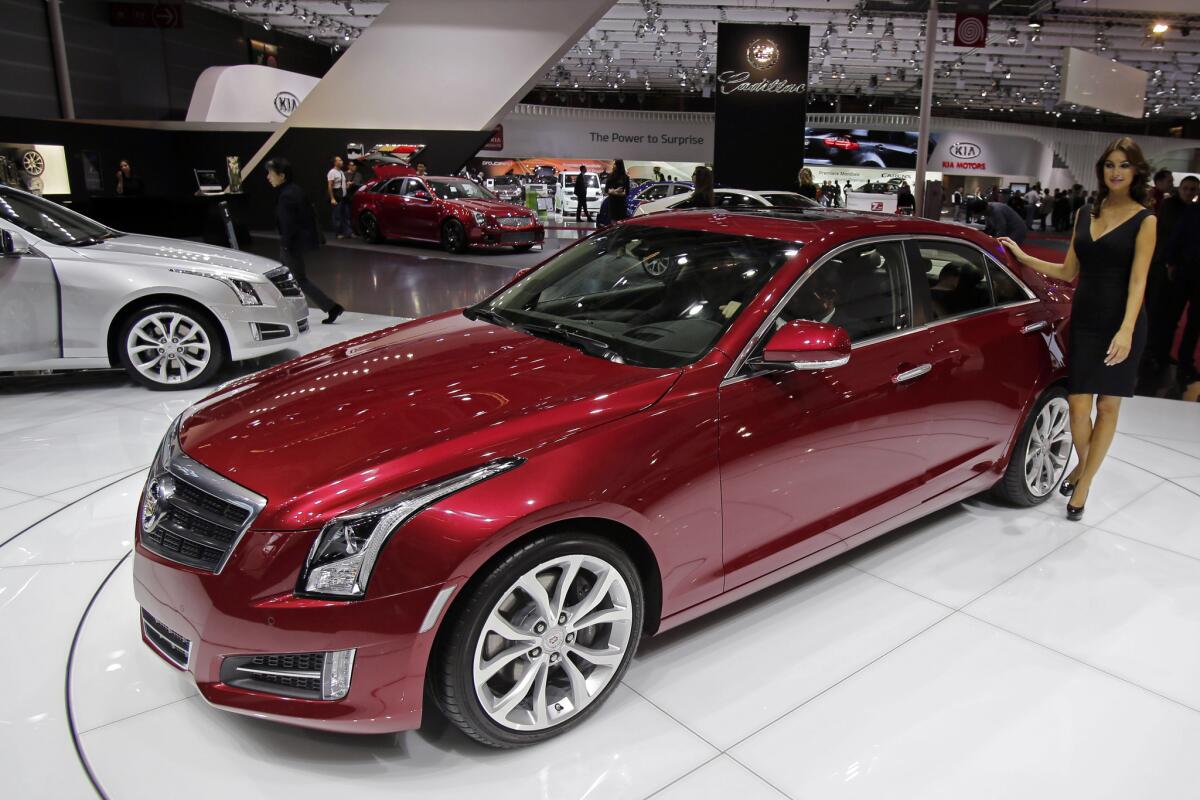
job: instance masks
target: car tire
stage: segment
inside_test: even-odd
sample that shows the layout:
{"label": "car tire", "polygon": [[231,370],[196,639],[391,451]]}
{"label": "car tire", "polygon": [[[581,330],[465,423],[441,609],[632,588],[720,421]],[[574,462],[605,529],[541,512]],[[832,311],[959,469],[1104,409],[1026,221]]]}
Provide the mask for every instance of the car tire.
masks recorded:
{"label": "car tire", "polygon": [[211,317],[187,306],[168,303],[143,307],[131,314],[120,327],[116,343],[119,362],[134,381],[155,390],[185,390],[204,385],[217,375],[225,361],[225,341],[221,328]]}
{"label": "car tire", "polygon": [[442,248],[451,253],[463,253],[467,248],[467,237],[465,229],[459,221],[454,219],[449,219],[442,225],[440,237]]}
{"label": "car tire", "polygon": [[481,582],[469,587],[448,619],[430,670],[430,693],[447,718],[471,738],[491,747],[508,749],[530,745],[556,736],[582,723],[609,697],[630,664],[643,628],[644,595],[639,573],[627,553],[605,538],[580,532],[539,539],[514,550],[487,571]]}
{"label": "car tire", "polygon": [[374,244],[382,241],[377,218],[372,213],[368,212],[361,215],[359,219],[359,228],[364,241]]}
{"label": "car tire", "polygon": [[993,490],[993,495],[1004,502],[1021,507],[1035,506],[1051,497],[1065,475],[1072,448],[1069,425],[1069,409],[1066,390],[1059,385],[1051,388],[1039,398],[1024,425],[1002,479]]}

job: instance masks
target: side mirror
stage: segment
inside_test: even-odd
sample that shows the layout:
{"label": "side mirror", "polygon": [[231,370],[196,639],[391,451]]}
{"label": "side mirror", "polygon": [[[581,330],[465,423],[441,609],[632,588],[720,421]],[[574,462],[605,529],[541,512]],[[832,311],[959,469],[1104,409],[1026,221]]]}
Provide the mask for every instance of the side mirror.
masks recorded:
{"label": "side mirror", "polygon": [[781,366],[796,370],[820,370],[843,366],[849,362],[851,351],[851,341],[847,331],[837,326],[805,320],[793,320],[775,332],[768,341],[762,357],[754,361],[761,365]]}
{"label": "side mirror", "polygon": [[7,230],[0,230],[0,255],[15,257],[27,254],[31,251],[31,247],[26,239],[20,232]]}
{"label": "side mirror", "polygon": [[413,196],[414,198],[419,200],[428,201],[432,200],[431,196],[428,192],[424,191],[417,191]]}

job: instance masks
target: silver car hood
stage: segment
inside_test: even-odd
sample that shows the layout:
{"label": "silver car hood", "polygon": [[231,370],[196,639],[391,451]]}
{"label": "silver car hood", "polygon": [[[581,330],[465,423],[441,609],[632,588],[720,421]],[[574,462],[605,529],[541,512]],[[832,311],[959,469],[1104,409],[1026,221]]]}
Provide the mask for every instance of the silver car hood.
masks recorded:
{"label": "silver car hood", "polygon": [[71,248],[80,256],[93,260],[172,269],[185,268],[194,271],[209,271],[236,277],[233,273],[242,273],[241,278],[262,275],[280,266],[280,262],[237,250],[182,240],[136,234],[124,234],[95,244]]}

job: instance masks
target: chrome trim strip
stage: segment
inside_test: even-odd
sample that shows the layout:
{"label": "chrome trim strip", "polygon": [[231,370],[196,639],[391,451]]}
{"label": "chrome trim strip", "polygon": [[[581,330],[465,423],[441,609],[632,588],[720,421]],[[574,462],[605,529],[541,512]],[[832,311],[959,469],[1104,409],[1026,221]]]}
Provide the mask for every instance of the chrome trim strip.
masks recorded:
{"label": "chrome trim strip", "polygon": [[262,675],[277,677],[290,677],[321,680],[322,674],[320,671],[295,671],[279,670],[259,669],[250,667],[238,666],[235,671],[241,672]]}
{"label": "chrome trim strip", "polygon": [[169,640],[168,636],[155,628],[157,626],[167,627],[156,621],[152,624],[147,618],[147,613],[142,609],[142,621],[143,635],[152,648],[168,661],[182,670],[187,671],[190,663],[191,641],[179,634],[174,634],[186,640],[187,644],[184,649],[185,659],[182,664],[171,654],[155,643],[154,638],[146,632],[151,631],[157,637]]}
{"label": "chrome trim strip", "polygon": [[456,588],[456,585],[451,585],[442,589],[434,599],[425,616],[419,629],[419,633],[425,633],[433,628],[441,614],[442,610]]}
{"label": "chrome trim strip", "polygon": [[1049,327],[1048,321],[1044,320],[1040,320],[1023,326],[1019,331],[1023,334],[1027,334],[1039,331]]}

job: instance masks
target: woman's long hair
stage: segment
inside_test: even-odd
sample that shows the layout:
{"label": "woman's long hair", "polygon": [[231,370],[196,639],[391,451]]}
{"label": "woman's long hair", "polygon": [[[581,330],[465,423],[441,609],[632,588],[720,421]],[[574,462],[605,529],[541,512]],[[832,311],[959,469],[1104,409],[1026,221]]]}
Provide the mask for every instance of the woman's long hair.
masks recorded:
{"label": "woman's long hair", "polygon": [[627,178],[627,174],[625,165],[623,159],[615,159],[613,169],[608,178],[608,184],[611,186],[617,186]]}
{"label": "woman's long hair", "polygon": [[1122,137],[1113,141],[1105,150],[1096,163],[1095,168],[1099,188],[1096,202],[1092,206],[1091,215],[1097,219],[1104,202],[1110,192],[1104,177],[1104,163],[1114,151],[1122,151],[1135,170],[1135,175],[1130,187],[1130,197],[1142,206],[1148,206],[1150,168],[1141,149],[1131,137]]}
{"label": "woman's long hair", "polygon": [[810,169],[806,167],[801,169],[799,173],[799,184],[802,186],[809,185],[813,185],[814,182],[813,175]]}

